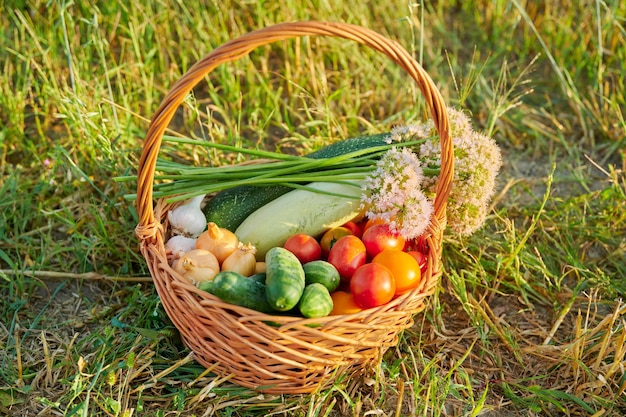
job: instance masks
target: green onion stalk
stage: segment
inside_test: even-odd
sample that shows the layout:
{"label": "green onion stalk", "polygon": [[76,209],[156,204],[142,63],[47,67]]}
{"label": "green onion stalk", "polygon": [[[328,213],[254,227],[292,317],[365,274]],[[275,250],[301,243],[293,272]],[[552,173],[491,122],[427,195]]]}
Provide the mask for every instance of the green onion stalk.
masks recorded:
{"label": "green onion stalk", "polygon": [[[251,159],[250,163],[221,166],[192,166],[162,158],[157,159],[153,197],[158,198],[165,198],[168,203],[187,200],[200,195],[215,193],[230,188],[243,185],[265,186],[270,185],[280,185],[307,190],[306,184],[312,182],[328,182],[347,183],[362,182],[372,171],[382,156],[391,149],[397,147],[411,147],[424,143],[425,139],[407,141],[402,143],[392,143],[359,150],[328,158],[317,159],[305,156],[296,156],[255,149],[248,149],[222,144],[203,142],[197,140],[165,136],[163,141],[198,145],[259,159],[259,163]],[[136,176],[117,177],[116,181],[127,181],[136,180]],[[426,169],[430,175],[439,174],[439,169]],[[128,195],[127,199],[134,199],[137,195]]]}

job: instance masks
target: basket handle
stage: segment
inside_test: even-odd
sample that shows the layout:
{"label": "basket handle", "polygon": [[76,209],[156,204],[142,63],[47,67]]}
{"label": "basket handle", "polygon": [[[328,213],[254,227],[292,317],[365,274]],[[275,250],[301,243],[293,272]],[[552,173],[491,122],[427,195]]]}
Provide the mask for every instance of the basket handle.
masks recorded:
{"label": "basket handle", "polygon": [[278,24],[247,33],[220,46],[197,62],[176,82],[163,100],[151,121],[144,143],[138,167],[137,201],[136,206],[139,217],[139,224],[136,231],[141,240],[154,238],[160,225],[155,218],[153,203],[153,188],[157,157],[161,146],[163,136],[177,109],[191,90],[208,74],[220,64],[237,60],[247,55],[255,48],[281,40],[297,37],[316,35],[337,37],[351,40],[367,46],[388,56],[414,79],[421,91],[427,103],[441,142],[441,167],[434,205],[434,215],[443,226],[446,221],[445,214],[446,204],[450,191],[453,174],[453,149],[449,132],[449,122],[443,97],[430,77],[421,66],[400,44],[366,28],[346,23],[306,21]]}

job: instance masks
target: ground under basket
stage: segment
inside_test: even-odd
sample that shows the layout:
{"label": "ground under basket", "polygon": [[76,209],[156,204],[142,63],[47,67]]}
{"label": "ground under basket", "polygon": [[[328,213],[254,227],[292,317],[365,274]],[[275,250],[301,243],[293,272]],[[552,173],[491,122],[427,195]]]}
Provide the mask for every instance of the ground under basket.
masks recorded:
{"label": "ground under basket", "polygon": [[[195,64],[169,91],[151,121],[138,167],[137,209],[140,220],[136,230],[142,253],[146,260],[164,308],[181,335],[184,342],[193,352],[198,362],[221,375],[232,375],[231,382],[267,393],[308,393],[326,387],[340,375],[358,373],[379,362],[384,351],[397,343],[399,333],[413,324],[413,316],[423,310],[425,299],[433,293],[440,275],[442,233],[446,223],[445,209],[453,174],[453,154],[445,103],[430,77],[408,52],[397,43],[363,27],[339,23],[315,22],[296,22],[279,24],[248,33],[217,48]],[[426,236],[428,251],[428,266],[419,287],[383,306],[354,314],[313,319],[267,315],[248,309],[227,304],[214,296],[199,290],[172,270],[168,264],[164,243],[169,236],[167,213],[172,207],[163,200],[153,201],[154,173],[163,135],[177,109],[194,86],[220,64],[237,60],[259,46],[285,39],[313,35],[332,36],[358,42],[386,55],[407,72],[422,92],[440,137],[441,147],[441,171],[437,186],[434,215]]]}

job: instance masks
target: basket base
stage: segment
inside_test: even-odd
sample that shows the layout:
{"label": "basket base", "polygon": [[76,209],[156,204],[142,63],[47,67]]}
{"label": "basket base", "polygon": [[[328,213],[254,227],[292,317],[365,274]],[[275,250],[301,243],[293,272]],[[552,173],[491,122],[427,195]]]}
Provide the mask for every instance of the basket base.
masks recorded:
{"label": "basket base", "polygon": [[381,364],[380,360],[388,347],[369,348],[358,353],[362,360],[346,360],[340,365],[326,365],[311,361],[303,366],[290,366],[283,363],[279,365],[268,363],[266,367],[262,369],[256,364],[244,359],[241,363],[226,365],[217,358],[212,358],[205,346],[199,348],[193,340],[182,337],[184,344],[194,352],[194,358],[198,363],[207,368],[211,368],[212,372],[223,377],[231,376],[228,380],[243,387],[267,394],[309,394],[319,392],[344,379],[348,380],[366,374]]}

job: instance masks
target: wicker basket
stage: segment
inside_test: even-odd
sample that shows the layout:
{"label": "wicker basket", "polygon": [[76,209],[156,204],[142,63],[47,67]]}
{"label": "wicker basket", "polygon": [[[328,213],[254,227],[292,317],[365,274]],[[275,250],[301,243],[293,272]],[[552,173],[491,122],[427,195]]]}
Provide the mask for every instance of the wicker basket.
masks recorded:
{"label": "wicker basket", "polygon": [[[348,373],[356,374],[379,362],[384,351],[397,343],[399,333],[413,324],[412,316],[423,310],[425,299],[433,293],[440,275],[441,246],[443,230],[446,223],[445,210],[453,172],[453,153],[445,104],[440,93],[422,67],[399,44],[365,28],[348,24],[317,22],[294,22],[275,25],[249,33],[222,45],[195,64],[170,90],[151,121],[138,168],[137,210],[140,218],[136,231],[142,253],[147,262],[159,295],[168,315],[181,334],[184,343],[193,351],[198,362],[221,375],[231,375],[231,380],[237,384],[267,393],[308,393],[324,388],[333,382],[336,376]],[[164,244],[169,235],[166,213],[173,207],[162,200],[153,202],[153,187],[156,161],[164,132],[185,97],[195,85],[220,64],[237,60],[259,46],[290,38],[312,35],[332,36],[356,41],[388,56],[415,80],[425,99],[441,139],[441,172],[437,186],[434,216],[426,234],[428,265],[419,287],[383,306],[354,314],[313,319],[268,315],[228,304],[198,289],[174,272],[168,264]]]}

